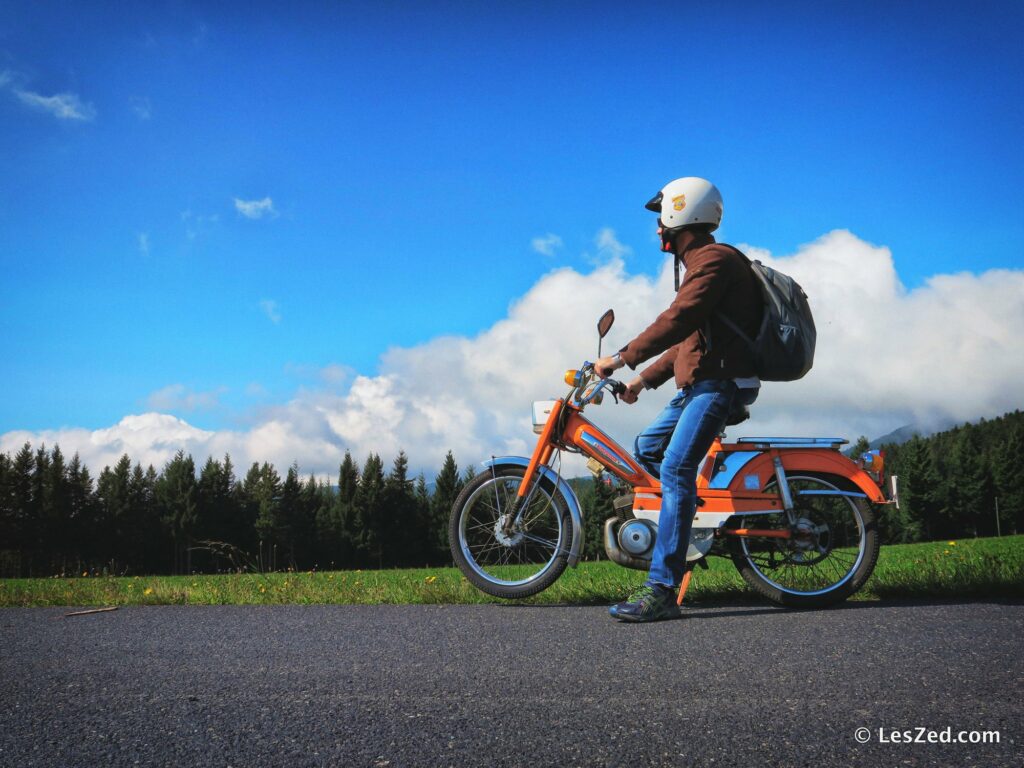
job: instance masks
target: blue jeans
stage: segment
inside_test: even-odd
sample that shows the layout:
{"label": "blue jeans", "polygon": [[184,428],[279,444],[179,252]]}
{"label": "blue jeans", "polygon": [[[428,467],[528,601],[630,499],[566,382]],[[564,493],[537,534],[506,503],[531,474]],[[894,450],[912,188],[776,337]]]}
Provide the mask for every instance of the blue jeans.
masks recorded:
{"label": "blue jeans", "polygon": [[655,546],[647,583],[653,586],[675,587],[680,584],[685,568],[691,528],[696,509],[696,480],[699,468],[714,439],[722,432],[734,401],[746,405],[752,403],[758,394],[758,389],[739,390],[732,380],[704,380],[682,388],[650,426],[635,439],[635,457],[646,470],[660,479],[662,486],[662,503]]}

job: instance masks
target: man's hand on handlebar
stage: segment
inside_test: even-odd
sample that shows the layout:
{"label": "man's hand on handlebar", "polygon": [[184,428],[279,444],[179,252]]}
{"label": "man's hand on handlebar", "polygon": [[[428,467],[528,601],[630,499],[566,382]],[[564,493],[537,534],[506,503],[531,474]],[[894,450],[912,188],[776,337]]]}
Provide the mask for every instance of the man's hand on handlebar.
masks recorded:
{"label": "man's hand on handlebar", "polygon": [[624,363],[618,353],[614,354],[616,355],[603,357],[598,360],[594,363],[594,370],[601,379],[608,378],[616,369],[623,367]]}
{"label": "man's hand on handlebar", "polygon": [[620,398],[624,403],[631,404],[637,402],[639,392],[645,389],[643,379],[638,376],[624,388],[626,390],[620,393]]}

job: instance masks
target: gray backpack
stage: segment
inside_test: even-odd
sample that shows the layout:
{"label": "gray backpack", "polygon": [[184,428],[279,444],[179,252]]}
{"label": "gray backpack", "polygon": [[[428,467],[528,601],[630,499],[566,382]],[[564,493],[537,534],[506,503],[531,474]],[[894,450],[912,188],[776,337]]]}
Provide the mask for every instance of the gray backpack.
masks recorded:
{"label": "gray backpack", "polygon": [[754,339],[750,338],[733,322],[721,312],[717,312],[718,317],[750,346],[755,355],[757,376],[764,381],[793,381],[801,378],[812,368],[816,338],[816,329],[805,291],[792,278],[757,261],[751,261],[737,249],[733,249],[749,263],[759,285],[764,303],[762,322]]}

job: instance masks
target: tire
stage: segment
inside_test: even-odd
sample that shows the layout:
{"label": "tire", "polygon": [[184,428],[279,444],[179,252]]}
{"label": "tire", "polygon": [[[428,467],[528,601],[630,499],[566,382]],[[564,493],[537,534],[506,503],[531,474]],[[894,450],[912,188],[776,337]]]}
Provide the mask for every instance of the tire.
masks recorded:
{"label": "tire", "polygon": [[505,599],[520,599],[539,593],[554,583],[566,568],[573,534],[568,503],[552,482],[540,477],[524,514],[522,528],[502,540],[496,528],[499,512],[509,509],[525,474],[525,468],[516,464],[494,467],[478,475],[464,487],[454,503],[449,524],[449,542],[454,562],[470,582],[486,594]]}
{"label": "tire", "polygon": [[[798,540],[730,536],[729,545],[733,563],[743,578],[756,592],[776,604],[793,608],[821,608],[841,602],[859,590],[870,577],[878,558],[880,543],[874,511],[863,498],[830,495],[801,497],[798,491],[860,491],[844,479],[836,476],[794,472],[788,478],[797,517],[808,532]],[[730,520],[730,528],[788,528],[785,514],[740,516]]]}

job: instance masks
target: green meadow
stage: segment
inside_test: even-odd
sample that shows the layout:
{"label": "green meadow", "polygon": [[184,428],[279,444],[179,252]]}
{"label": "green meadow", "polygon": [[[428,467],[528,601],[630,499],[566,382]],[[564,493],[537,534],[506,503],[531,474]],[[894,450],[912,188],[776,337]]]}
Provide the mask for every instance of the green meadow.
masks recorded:
{"label": "green meadow", "polygon": [[[73,577],[0,580],[0,607],[165,605],[358,604],[462,604],[500,602],[473,589],[456,568],[400,569],[402,570],[248,573],[214,575],[113,577],[83,574]],[[867,585],[852,600],[872,600],[925,598],[1024,599],[1024,535],[997,538],[969,539],[883,547],[877,567]],[[604,561],[581,563],[577,569],[568,569],[550,589],[523,602],[553,604],[602,604],[616,601],[643,580],[643,574]],[[696,569],[686,602],[709,605],[761,600],[744,584],[729,559],[708,558],[709,570]]]}

